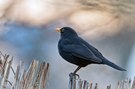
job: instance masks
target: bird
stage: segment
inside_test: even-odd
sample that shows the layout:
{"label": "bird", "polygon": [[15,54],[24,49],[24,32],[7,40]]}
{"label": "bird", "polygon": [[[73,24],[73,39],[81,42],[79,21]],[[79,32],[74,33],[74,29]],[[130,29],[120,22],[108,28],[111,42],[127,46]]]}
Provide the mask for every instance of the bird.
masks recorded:
{"label": "bird", "polygon": [[61,57],[67,61],[78,66],[73,73],[74,74],[75,74],[83,67],[85,67],[90,64],[104,64],[109,66],[120,71],[126,71],[125,69],[120,67],[114,63],[110,61],[101,54],[101,52],[100,52],[93,46],[89,43],[87,42],[79,36],[78,35],[74,29],[70,27],[63,27],[61,28],[56,28],[56,31],[59,32],[60,32],[60,38],[58,42],[58,51]]}

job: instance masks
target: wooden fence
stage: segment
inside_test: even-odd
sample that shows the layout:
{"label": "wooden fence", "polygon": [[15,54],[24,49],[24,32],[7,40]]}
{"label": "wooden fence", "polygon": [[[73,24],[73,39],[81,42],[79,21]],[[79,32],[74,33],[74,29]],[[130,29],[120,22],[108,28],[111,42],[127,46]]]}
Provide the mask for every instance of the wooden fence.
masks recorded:
{"label": "wooden fence", "polygon": [[[73,75],[71,76],[69,76],[69,87],[68,85],[69,88],[67,89],[100,89],[98,87],[98,83],[95,84],[91,83],[90,83],[85,80],[80,79],[79,76],[74,75],[76,76]],[[118,87],[116,89],[135,89],[135,77],[132,83],[131,79],[126,79],[120,82],[117,82],[119,83],[115,86]],[[109,85],[105,87],[107,88],[105,89],[115,89],[111,87],[111,85]],[[115,87],[114,85],[113,87]]]}
{"label": "wooden fence", "polygon": [[[3,55],[0,51],[0,89],[46,89],[47,78],[49,69],[49,64],[44,62],[40,62],[34,59],[27,70],[24,67],[24,66],[23,62],[20,62],[20,63],[16,65],[16,70],[14,70],[12,66],[13,64],[13,57],[10,56],[6,54]],[[65,86],[65,89],[94,89],[99,89],[98,83],[95,84],[91,83],[90,83],[85,80],[80,79],[80,77],[76,75],[71,74],[69,77],[69,86],[66,88]],[[129,80],[131,79],[126,79],[120,82],[118,82],[117,86],[116,84],[117,88],[115,89],[135,89],[135,77],[133,81]],[[113,89],[111,85],[107,85],[109,86],[106,86],[106,89]],[[11,77],[14,79],[10,80],[10,78]]]}
{"label": "wooden fence", "polygon": [[[35,60],[30,64],[29,69],[24,69],[24,65],[23,62],[21,62],[15,67],[17,67],[15,72],[12,66],[13,59],[14,58],[10,56],[5,54],[4,56],[1,52],[0,59],[2,64],[0,64],[0,89],[46,89],[46,82],[49,68],[49,64],[44,62],[40,62]],[[12,81],[8,79],[10,78],[8,77],[13,77],[14,79]],[[14,76],[10,76],[10,75],[12,72]]]}

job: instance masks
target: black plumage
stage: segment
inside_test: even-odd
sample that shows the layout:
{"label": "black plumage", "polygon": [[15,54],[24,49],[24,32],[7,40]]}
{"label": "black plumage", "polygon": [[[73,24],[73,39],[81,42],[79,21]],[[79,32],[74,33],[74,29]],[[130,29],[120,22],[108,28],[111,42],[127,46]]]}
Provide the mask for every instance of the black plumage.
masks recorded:
{"label": "black plumage", "polygon": [[105,64],[116,69],[121,71],[125,71],[126,70],[122,68],[113,63],[108,60],[94,47],[85,41],[77,35],[77,34],[72,28],[68,27],[64,27],[56,30],[61,33],[60,41],[59,39],[58,46],[59,54],[67,61],[78,66],[78,68],[73,72],[75,73],[82,67],[84,67],[90,64]]}

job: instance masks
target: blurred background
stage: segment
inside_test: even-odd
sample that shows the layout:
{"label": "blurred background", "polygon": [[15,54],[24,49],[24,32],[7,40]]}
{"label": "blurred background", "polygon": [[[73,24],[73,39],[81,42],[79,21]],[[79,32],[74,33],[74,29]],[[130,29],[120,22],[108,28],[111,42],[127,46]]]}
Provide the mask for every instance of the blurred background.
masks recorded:
{"label": "blurred background", "polygon": [[114,69],[110,67],[103,65],[90,65],[86,67],[81,69],[78,73],[80,74],[81,78],[94,83],[99,83],[99,88],[103,89],[107,85],[112,84],[112,86],[117,84],[117,82],[126,77],[133,78],[135,75],[135,69],[134,71],[135,65],[135,1],[133,0],[73,0],[69,0],[65,1],[61,0],[0,0],[0,51],[14,56],[15,64],[19,63],[19,60],[23,60],[27,67],[33,59],[49,62],[51,64],[49,80],[48,89],[60,89],[68,87],[68,82],[69,74],[75,70],[76,66],[69,63],[62,59],[58,53],[57,45],[60,37],[59,33],[55,32],[55,27],[60,27],[69,26],[75,29],[80,36],[94,46],[107,58],[113,62],[126,69],[126,72],[121,72]]}

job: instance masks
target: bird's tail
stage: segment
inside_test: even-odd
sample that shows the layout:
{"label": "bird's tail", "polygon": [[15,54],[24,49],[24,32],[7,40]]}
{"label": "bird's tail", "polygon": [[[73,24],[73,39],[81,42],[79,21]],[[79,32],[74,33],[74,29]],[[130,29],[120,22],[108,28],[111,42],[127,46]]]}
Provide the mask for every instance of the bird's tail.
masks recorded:
{"label": "bird's tail", "polygon": [[103,63],[111,67],[121,71],[126,71],[126,70],[120,67],[112,62],[111,62],[106,59],[102,61],[104,62]]}

